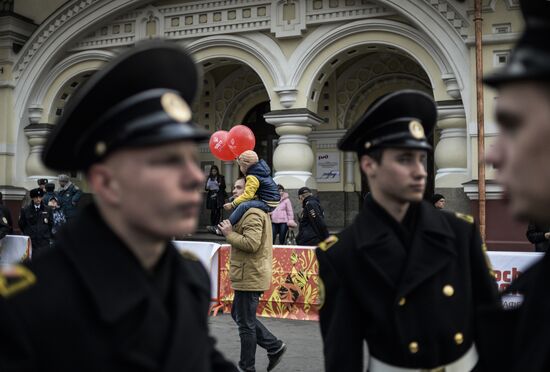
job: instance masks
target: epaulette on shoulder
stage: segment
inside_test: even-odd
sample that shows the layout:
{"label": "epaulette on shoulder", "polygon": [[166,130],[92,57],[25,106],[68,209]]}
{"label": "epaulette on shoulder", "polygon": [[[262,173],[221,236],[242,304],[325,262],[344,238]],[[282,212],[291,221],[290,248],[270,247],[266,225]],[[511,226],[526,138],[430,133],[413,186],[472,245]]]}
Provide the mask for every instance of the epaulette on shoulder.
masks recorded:
{"label": "epaulette on shoulder", "polygon": [[331,248],[334,244],[338,242],[339,239],[338,238],[336,235],[332,235],[330,236],[318,245],[318,246],[322,251],[326,251]]}
{"label": "epaulette on shoulder", "polygon": [[455,216],[458,218],[463,220],[471,224],[475,223],[474,222],[474,217],[470,215],[457,212],[455,212]]}
{"label": "epaulette on shoulder", "polygon": [[13,265],[0,267],[0,296],[6,298],[32,287],[36,282],[36,277],[28,268],[22,265]]}
{"label": "epaulette on shoulder", "polygon": [[179,252],[183,258],[192,261],[199,261],[199,260],[198,256],[194,253],[190,251],[186,250],[182,250]]}

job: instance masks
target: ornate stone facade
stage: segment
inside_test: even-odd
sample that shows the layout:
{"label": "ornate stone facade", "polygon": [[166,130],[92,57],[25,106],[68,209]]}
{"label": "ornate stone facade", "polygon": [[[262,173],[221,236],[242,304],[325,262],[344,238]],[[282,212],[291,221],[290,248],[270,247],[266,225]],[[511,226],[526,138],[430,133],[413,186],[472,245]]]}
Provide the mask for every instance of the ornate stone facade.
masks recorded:
{"label": "ornate stone facade", "polygon": [[[258,140],[272,156],[276,179],[290,189],[308,185],[329,196],[343,192],[356,193],[361,190],[361,177],[353,154],[338,153],[336,143],[346,130],[377,97],[394,90],[405,88],[419,89],[433,95],[439,106],[440,116],[435,135],[435,187],[464,191],[463,183],[476,178],[474,152],[476,138],[473,32],[471,3],[452,0],[213,0],[206,1],[168,0],[49,0],[52,9],[35,25],[32,21],[38,10],[26,8],[23,19],[17,14],[17,4],[11,11],[13,16],[0,16],[0,105],[11,108],[8,113],[0,111],[0,160],[6,165],[0,173],[0,186],[15,196],[34,185],[34,178],[49,174],[40,164],[37,155],[49,128],[54,124],[73,91],[119,51],[145,39],[162,38],[187,46],[202,69],[202,91],[193,106],[195,120],[209,130],[227,129],[248,117],[252,109],[268,102],[265,120],[255,121],[271,128],[257,128]],[[484,0],[485,70],[492,70],[493,53],[509,50],[521,27],[517,0]],[[317,154],[337,152],[340,176],[337,182],[317,182]],[[217,161],[204,146],[200,151],[201,161],[216,163],[233,180],[237,171],[230,163]],[[492,100],[487,98],[486,129],[488,140],[495,134],[491,110]],[[265,134],[276,131],[276,139]]]}

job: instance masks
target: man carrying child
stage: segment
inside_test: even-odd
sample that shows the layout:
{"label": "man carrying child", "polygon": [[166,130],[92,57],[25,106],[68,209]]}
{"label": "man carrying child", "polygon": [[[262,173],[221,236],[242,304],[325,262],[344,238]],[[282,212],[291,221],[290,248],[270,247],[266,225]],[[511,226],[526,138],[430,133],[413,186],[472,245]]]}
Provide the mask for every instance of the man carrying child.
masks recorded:
{"label": "man carrying child", "polygon": [[[237,197],[230,203],[224,204],[224,209],[228,211],[235,208],[228,220],[234,227],[246,212],[249,208],[258,208],[265,212],[272,212],[278,205],[280,200],[280,196],[277,185],[271,176],[271,171],[269,167],[263,159],[259,159],[257,153],[251,150],[247,150],[237,157],[237,162],[241,171],[245,175],[246,183],[246,187],[241,195]],[[218,227],[208,226],[209,231],[218,235],[222,235],[218,224]]]}

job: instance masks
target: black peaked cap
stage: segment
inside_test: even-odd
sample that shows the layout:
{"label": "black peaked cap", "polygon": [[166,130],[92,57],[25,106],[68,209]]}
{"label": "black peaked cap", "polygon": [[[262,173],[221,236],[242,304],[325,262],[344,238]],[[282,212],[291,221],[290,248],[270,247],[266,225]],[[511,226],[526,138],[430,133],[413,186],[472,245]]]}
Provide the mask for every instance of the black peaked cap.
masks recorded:
{"label": "black peaked cap", "polygon": [[354,151],[361,155],[377,148],[406,148],[431,150],[431,145],[427,142],[426,134],[431,134],[437,118],[437,109],[433,98],[427,94],[416,90],[401,90],[386,95],[374,103],[367,111],[346,133],[339,143],[339,149],[345,151]]}

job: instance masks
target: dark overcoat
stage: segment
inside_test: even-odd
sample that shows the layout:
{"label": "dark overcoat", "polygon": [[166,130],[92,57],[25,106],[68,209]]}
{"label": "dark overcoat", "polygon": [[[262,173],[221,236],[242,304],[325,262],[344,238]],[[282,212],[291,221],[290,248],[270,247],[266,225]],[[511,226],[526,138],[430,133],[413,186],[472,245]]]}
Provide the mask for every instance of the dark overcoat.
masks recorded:
{"label": "dark overcoat", "polygon": [[381,216],[382,207],[372,208],[368,201],[352,224],[338,235],[329,237],[316,251],[320,267],[320,275],[325,290],[324,303],[320,310],[320,322],[324,345],[326,372],[341,371],[351,372],[363,370],[363,341],[367,342],[370,356],[388,364],[408,368],[434,368],[457,360],[469,350],[477,336],[476,310],[483,304],[494,304],[498,302],[496,283],[488,268],[480,237],[473,223],[436,209],[425,201],[417,205],[416,226],[410,242],[406,244],[387,223],[389,215]]}
{"label": "dark overcoat", "polygon": [[21,210],[20,216],[18,224],[23,234],[29,236],[31,240],[33,252],[33,256],[50,246],[50,241],[52,236],[53,218],[52,212],[50,208],[41,203],[39,209],[36,209],[34,204],[32,202]]}
{"label": "dark overcoat", "polygon": [[142,372],[183,372],[236,371],[236,367],[226,361],[214,347],[214,342],[208,332],[207,316],[210,299],[209,278],[201,263],[191,258],[183,258],[170,242],[154,273],[146,272],[131,252],[103,221],[94,205],[90,205],[74,220],[60,230],[56,246],[30,264],[26,272],[23,266],[20,278],[2,279],[0,310],[0,372],[40,372],[119,372],[123,371]]}

